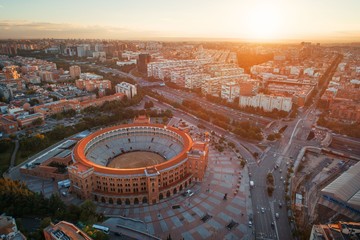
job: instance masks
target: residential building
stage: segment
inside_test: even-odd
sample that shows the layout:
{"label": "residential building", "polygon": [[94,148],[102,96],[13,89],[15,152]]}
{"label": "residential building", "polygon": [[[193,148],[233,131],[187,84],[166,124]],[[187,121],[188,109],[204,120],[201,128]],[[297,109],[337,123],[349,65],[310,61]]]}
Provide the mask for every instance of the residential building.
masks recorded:
{"label": "residential building", "polygon": [[13,96],[13,92],[11,88],[9,87],[8,86],[8,85],[4,83],[0,83],[0,99],[3,100],[7,101],[11,100]]}
{"label": "residential building", "polygon": [[79,89],[89,91],[93,91],[96,89],[98,89],[100,91],[107,89],[111,89],[111,81],[109,80],[87,80],[79,79],[75,81],[76,87]]}
{"label": "residential building", "polygon": [[16,118],[18,119],[16,119],[20,128],[30,127],[32,126],[34,121],[38,119],[41,119],[44,124],[44,115],[41,113],[35,113],[33,114],[27,115],[23,115]]}
{"label": "residential building", "polygon": [[68,240],[72,239],[81,240],[93,240],[87,234],[80,229],[74,225],[70,223],[65,221],[62,221],[56,224],[51,223],[48,227],[44,228],[43,232],[46,240]]}
{"label": "residential building", "polygon": [[57,101],[44,104],[35,106],[33,108],[35,113],[41,113],[46,116],[49,116],[54,114],[59,113],[70,110],[74,110],[76,111],[80,110],[79,107],[79,101],[75,100],[59,100],[61,101]]}
{"label": "residential building", "polygon": [[323,240],[344,239],[359,239],[360,231],[360,223],[356,222],[337,222],[339,223],[329,224],[319,224],[313,225],[309,240]]}
{"label": "residential building", "polygon": [[196,88],[200,88],[204,85],[207,80],[211,78],[210,74],[199,73],[197,74],[186,74],[185,77],[185,88],[192,89]]}
{"label": "residential building", "polygon": [[7,66],[3,68],[3,72],[5,73],[5,79],[9,80],[10,79],[16,79],[20,78],[20,74],[17,72],[17,68],[19,67],[12,65],[11,66]]}
{"label": "residential building", "polygon": [[52,82],[53,80],[53,76],[52,72],[48,71],[41,71],[40,70],[39,75],[42,81],[48,82]]}
{"label": "residential building", "polygon": [[80,79],[89,80],[99,80],[103,79],[103,76],[92,73],[80,73]]}
{"label": "residential building", "polygon": [[10,120],[10,119],[3,116],[1,116],[0,119],[0,131],[6,134],[11,134],[17,131],[18,129],[18,123],[16,121]]}
{"label": "residential building", "polygon": [[151,56],[148,54],[139,54],[139,56],[137,62],[137,67],[139,72],[142,73],[147,74],[147,65],[151,60]]}
{"label": "residential building", "polygon": [[70,66],[69,70],[71,78],[74,79],[79,78],[81,74],[81,68],[79,66],[75,65],[74,66]]}
{"label": "residential building", "polygon": [[14,218],[10,216],[5,216],[7,215],[3,214],[0,217],[0,239],[9,240],[26,240],[26,237],[18,230],[16,222]]}
{"label": "residential building", "polygon": [[240,93],[240,88],[239,84],[238,84],[234,82],[226,82],[228,83],[223,83],[221,86],[221,98],[226,99],[228,103],[229,102],[233,102],[235,98],[239,97]]}
{"label": "residential building", "polygon": [[116,93],[122,93],[126,95],[129,99],[133,98],[137,93],[137,89],[135,85],[125,82],[121,82],[121,83],[116,85],[115,88]]}
{"label": "residential building", "polygon": [[239,103],[240,106],[243,107],[251,106],[256,108],[257,107],[261,108],[265,111],[272,111],[275,109],[284,111],[288,112],[291,111],[292,105],[292,100],[290,97],[276,96],[270,95],[258,94],[254,96],[240,96]]}

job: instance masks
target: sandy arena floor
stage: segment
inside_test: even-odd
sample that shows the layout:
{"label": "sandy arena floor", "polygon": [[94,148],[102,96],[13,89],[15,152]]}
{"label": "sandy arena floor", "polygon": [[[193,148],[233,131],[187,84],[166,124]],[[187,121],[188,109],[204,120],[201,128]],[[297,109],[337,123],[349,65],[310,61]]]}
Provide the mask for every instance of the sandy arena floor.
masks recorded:
{"label": "sandy arena floor", "polygon": [[132,168],[138,168],[150,166],[154,165],[159,164],[166,161],[163,157],[155,153],[139,151],[140,152],[133,152],[122,154],[112,159],[108,165],[108,167],[117,168],[125,168],[123,169]]}

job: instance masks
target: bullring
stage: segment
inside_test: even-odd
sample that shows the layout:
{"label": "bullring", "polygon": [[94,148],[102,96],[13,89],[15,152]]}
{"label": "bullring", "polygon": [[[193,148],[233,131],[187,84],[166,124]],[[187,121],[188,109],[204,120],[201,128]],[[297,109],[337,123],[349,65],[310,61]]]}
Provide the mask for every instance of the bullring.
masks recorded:
{"label": "bullring", "polygon": [[188,134],[176,128],[157,124],[125,124],[102,129],[82,139],[75,147],[72,154],[74,164],[69,167],[69,176],[72,183],[71,191],[81,198],[112,204],[136,204],[147,203],[154,204],[183,190],[196,181],[201,181],[204,175],[207,164],[208,147],[206,142],[194,142]]}

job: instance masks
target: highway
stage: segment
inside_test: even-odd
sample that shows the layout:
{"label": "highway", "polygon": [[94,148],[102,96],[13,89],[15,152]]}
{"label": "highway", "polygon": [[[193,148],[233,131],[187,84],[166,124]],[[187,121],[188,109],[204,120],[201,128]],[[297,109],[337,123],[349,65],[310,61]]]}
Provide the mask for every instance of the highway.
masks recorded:
{"label": "highway", "polygon": [[228,107],[210,102],[203,98],[199,97],[195,94],[173,89],[168,87],[156,87],[152,90],[162,95],[166,98],[172,101],[180,103],[185,99],[190,99],[195,101],[203,107],[207,109],[224,115],[229,117],[234,120],[241,121],[252,121],[262,126],[265,126],[275,119],[270,118],[242,112]]}
{"label": "highway", "polygon": [[[292,227],[289,221],[287,205],[292,204],[285,201],[285,183],[288,169],[297,157],[302,147],[307,146],[321,147],[321,142],[317,140],[308,140],[309,133],[314,127],[319,113],[316,109],[316,103],[320,97],[320,93],[315,96],[313,103],[310,107],[300,109],[296,118],[292,120],[280,120],[274,121],[268,118],[245,113],[212,103],[191,93],[184,92],[166,87],[154,87],[155,91],[169,99],[180,103],[185,99],[192,99],[199,103],[202,107],[224,115],[236,120],[249,120],[257,123],[263,126],[270,126],[263,132],[268,133],[276,132],[286,125],[286,130],[282,133],[282,138],[273,142],[263,141],[262,145],[267,147],[263,152],[255,143],[251,143],[239,138],[225,130],[197,118],[180,110],[174,109],[169,105],[158,102],[154,102],[155,105],[160,107],[171,108],[175,117],[181,118],[195,125],[202,124],[208,129],[224,136],[225,139],[233,142],[243,158],[246,159],[249,170],[249,178],[254,181],[255,185],[251,190],[251,195],[253,211],[253,227],[255,235],[255,239],[292,239]],[[349,148],[359,149],[360,143],[356,140],[346,138],[346,136],[335,136],[333,146],[337,148],[343,148],[342,143],[346,142],[346,147],[349,152]],[[271,171],[274,177],[275,188],[271,197],[268,196],[267,189],[266,176]],[[254,151],[258,153],[260,157],[257,160],[253,155]],[[275,170],[276,163],[280,166]],[[278,213],[278,219],[274,216]]]}

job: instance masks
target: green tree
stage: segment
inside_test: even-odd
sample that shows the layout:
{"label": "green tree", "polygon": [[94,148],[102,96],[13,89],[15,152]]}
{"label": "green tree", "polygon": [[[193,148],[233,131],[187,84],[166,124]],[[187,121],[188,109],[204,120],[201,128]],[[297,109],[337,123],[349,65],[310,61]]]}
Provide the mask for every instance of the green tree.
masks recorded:
{"label": "green tree", "polygon": [[43,120],[42,118],[39,118],[35,119],[33,122],[32,120],[32,125],[36,125],[34,126],[38,125],[42,125],[44,121]]}
{"label": "green tree", "polygon": [[88,224],[92,224],[96,222],[97,221],[96,206],[91,200],[86,200],[80,207],[80,212],[81,210],[80,217],[80,221],[81,221]]}

